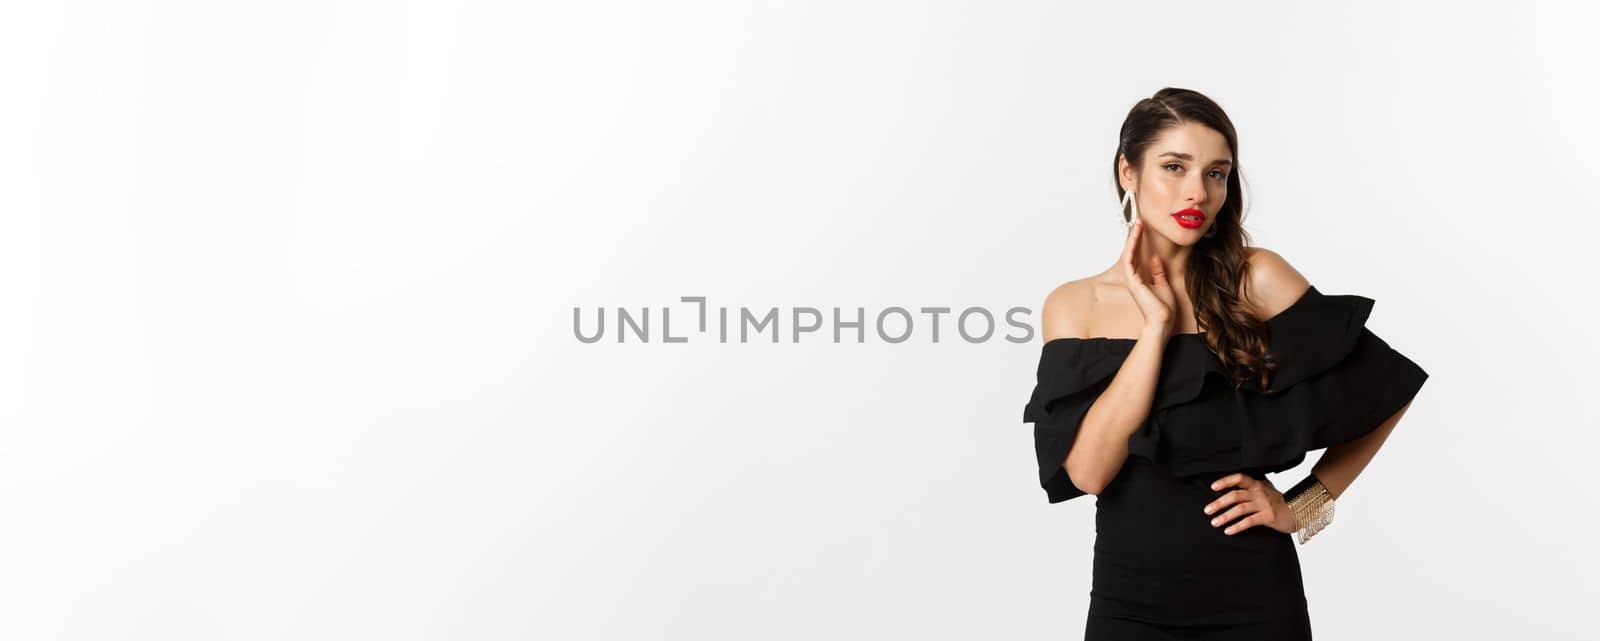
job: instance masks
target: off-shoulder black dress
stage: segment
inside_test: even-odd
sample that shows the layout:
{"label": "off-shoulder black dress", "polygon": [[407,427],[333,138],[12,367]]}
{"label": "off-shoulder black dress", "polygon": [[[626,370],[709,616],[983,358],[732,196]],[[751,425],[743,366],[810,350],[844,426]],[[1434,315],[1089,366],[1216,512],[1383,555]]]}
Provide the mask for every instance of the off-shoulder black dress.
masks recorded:
{"label": "off-shoulder black dress", "polygon": [[[1211,491],[1210,482],[1238,471],[1256,478],[1297,467],[1309,452],[1366,436],[1416,395],[1429,374],[1364,327],[1375,301],[1358,295],[1326,295],[1312,286],[1289,307],[1268,320],[1268,345],[1279,365],[1265,391],[1254,381],[1235,389],[1224,368],[1199,334],[1176,334],[1166,344],[1150,416],[1128,440],[1129,457],[1112,482],[1096,498],[1096,535],[1086,640],[1119,639],[1312,639],[1308,610],[1293,536],[1260,524],[1230,535],[1211,525],[1203,507],[1226,491]],[[1117,372],[1136,342],[1135,338],[1056,338],[1043,344],[1034,391],[1024,410],[1024,422],[1033,423],[1040,481],[1051,504],[1086,495],[1071,483],[1062,466],[1084,415]]]}

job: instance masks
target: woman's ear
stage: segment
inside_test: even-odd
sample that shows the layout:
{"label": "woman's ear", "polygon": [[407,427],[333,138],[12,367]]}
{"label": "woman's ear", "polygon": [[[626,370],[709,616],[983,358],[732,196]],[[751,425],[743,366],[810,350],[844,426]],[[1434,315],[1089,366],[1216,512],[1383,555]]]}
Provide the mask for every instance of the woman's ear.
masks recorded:
{"label": "woman's ear", "polygon": [[1125,155],[1119,154],[1118,159],[1118,172],[1121,185],[1124,191],[1132,191],[1136,183],[1136,173],[1133,168],[1129,163]]}

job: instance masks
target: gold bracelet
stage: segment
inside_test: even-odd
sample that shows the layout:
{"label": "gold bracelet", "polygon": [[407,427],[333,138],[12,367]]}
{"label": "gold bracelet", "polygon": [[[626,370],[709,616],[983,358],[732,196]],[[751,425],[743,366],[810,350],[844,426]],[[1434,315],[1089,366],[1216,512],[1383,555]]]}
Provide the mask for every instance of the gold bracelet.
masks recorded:
{"label": "gold bracelet", "polygon": [[1298,534],[1298,542],[1302,545],[1331,523],[1334,515],[1334,500],[1325,487],[1313,474],[1308,476],[1285,493],[1285,497],[1295,517],[1295,528]]}

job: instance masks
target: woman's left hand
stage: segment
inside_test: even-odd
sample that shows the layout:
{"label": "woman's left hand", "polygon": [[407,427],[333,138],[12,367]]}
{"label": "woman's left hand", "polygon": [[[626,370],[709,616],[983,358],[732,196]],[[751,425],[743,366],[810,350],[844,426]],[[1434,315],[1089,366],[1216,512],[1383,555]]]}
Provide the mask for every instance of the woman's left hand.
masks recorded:
{"label": "woman's left hand", "polygon": [[1220,478],[1212,484],[1212,489],[1218,491],[1231,487],[1235,488],[1206,505],[1204,509],[1206,514],[1213,516],[1212,525],[1218,527],[1228,524],[1224,532],[1230,536],[1256,525],[1265,525],[1279,532],[1290,533],[1295,532],[1295,517],[1282,494],[1264,479],[1258,479],[1242,473],[1236,473]]}

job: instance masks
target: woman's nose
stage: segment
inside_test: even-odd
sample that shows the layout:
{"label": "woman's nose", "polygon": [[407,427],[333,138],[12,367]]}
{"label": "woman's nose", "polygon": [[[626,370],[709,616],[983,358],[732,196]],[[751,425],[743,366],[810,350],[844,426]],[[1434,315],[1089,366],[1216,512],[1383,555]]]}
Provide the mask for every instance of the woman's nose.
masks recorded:
{"label": "woman's nose", "polygon": [[1193,181],[1188,183],[1186,190],[1185,196],[1193,205],[1198,206],[1203,205],[1208,195],[1204,182],[1200,181]]}

